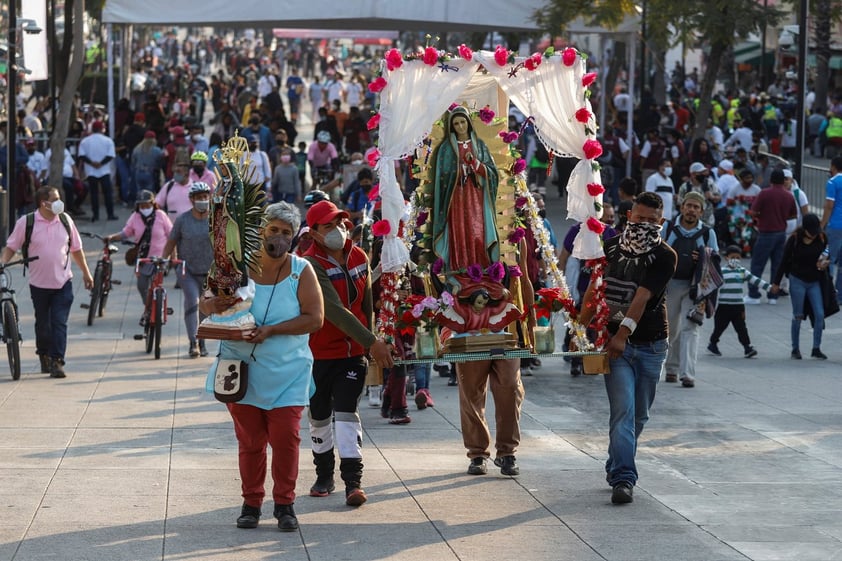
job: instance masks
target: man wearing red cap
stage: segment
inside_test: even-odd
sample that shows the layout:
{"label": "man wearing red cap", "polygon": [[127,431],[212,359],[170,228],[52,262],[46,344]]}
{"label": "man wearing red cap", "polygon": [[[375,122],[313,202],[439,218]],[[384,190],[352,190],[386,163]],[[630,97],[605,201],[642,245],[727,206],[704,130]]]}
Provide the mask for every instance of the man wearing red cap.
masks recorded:
{"label": "man wearing red cap", "polygon": [[[339,452],[341,477],[345,484],[346,505],[359,507],[368,499],[361,486],[363,465],[361,452],[362,432],[357,405],[364,386],[367,367],[366,352],[381,366],[386,369],[393,365],[390,346],[373,333],[374,323],[370,268],[365,252],[350,241],[344,223],[349,217],[348,213],[340,210],[330,201],[321,201],[309,208],[306,217],[313,244],[304,254],[315,269],[324,297],[325,321],[322,329],[310,335],[310,346],[314,357],[313,374],[316,390],[310,400],[310,432],[317,478],[310,490],[310,496],[323,497],[334,491],[334,442]],[[335,422],[335,439],[331,428],[331,417]]]}
{"label": "man wearing red cap", "polygon": [[187,141],[184,128],[180,126],[175,126],[170,129],[172,140],[164,148],[166,161],[165,172],[165,176],[167,180],[173,179],[173,166],[177,163],[189,168],[191,155],[194,151],[193,145]]}
{"label": "man wearing red cap", "polygon": [[102,121],[97,120],[92,125],[92,133],[81,140],[79,144],[79,160],[84,163],[84,170],[86,179],[91,197],[92,214],[91,223],[99,220],[99,190],[103,192],[106,211],[108,220],[117,220],[114,210],[110,163],[116,156],[115,144],[111,138],[103,134],[104,125]]}

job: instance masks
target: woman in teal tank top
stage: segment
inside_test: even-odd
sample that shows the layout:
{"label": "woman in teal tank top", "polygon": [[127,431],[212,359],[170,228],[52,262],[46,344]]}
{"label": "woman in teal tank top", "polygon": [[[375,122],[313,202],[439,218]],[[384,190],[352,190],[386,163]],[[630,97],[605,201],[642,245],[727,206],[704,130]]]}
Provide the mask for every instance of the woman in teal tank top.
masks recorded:
{"label": "woman in teal tank top", "polygon": [[[219,357],[249,361],[248,391],[242,401],[228,404],[239,446],[239,465],[244,503],[236,525],[240,528],[255,528],[258,524],[265,492],[267,444],[272,447],[271,471],[273,482],[274,515],[281,531],[294,531],[299,527],[293,508],[297,475],[300,439],[299,430],[301,416],[313,390],[311,370],[313,359],[309,346],[309,333],[319,329],[323,322],[323,301],[316,275],[307,261],[288,252],[292,240],[300,225],[300,215],[296,207],[282,202],[267,206],[259,271],[252,271],[251,276],[257,287],[250,311],[258,326],[241,341],[221,341]],[[201,300],[203,313],[220,313],[234,304],[230,298],[211,297]],[[214,363],[210,370],[206,382],[206,391],[213,392]]]}

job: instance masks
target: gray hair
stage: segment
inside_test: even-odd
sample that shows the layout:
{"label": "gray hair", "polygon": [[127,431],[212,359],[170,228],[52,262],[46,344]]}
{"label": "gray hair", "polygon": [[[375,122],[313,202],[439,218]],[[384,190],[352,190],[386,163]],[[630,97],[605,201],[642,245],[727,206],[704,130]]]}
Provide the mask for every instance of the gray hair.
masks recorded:
{"label": "gray hair", "polygon": [[299,209],[295,206],[284,201],[267,205],[265,211],[266,221],[279,220],[288,223],[295,233],[299,230],[301,222],[301,217]]}

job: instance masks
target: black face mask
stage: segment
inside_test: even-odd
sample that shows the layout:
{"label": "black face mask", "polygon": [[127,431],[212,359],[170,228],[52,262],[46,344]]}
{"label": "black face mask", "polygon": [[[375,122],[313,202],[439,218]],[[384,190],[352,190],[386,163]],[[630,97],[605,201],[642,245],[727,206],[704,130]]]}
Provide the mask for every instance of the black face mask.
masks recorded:
{"label": "black face mask", "polygon": [[204,167],[206,166],[192,166],[192,170],[199,176],[201,176],[204,172],[206,168]]}
{"label": "black face mask", "polygon": [[538,215],[542,218],[546,218],[547,213],[546,210],[547,209],[541,209],[538,211]]}
{"label": "black face mask", "polygon": [[287,237],[280,235],[266,237],[263,243],[264,249],[269,256],[273,258],[278,258],[289,252],[291,242]]}

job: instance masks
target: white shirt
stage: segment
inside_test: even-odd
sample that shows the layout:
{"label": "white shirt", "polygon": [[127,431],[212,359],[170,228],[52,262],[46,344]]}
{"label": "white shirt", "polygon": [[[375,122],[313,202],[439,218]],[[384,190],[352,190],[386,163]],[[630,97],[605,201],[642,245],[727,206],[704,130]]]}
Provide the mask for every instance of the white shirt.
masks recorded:
{"label": "white shirt", "polygon": [[671,220],[674,213],[674,186],[672,180],[659,171],[648,177],[645,186],[645,192],[656,192],[663,201],[664,206],[663,213],[664,220]]}
{"label": "white shirt", "polygon": [[346,99],[349,106],[351,107],[355,106],[359,107],[362,100],[362,86],[357,82],[352,81],[347,85],[346,90]]}
{"label": "white shirt", "polygon": [[[93,133],[80,140],[78,157],[86,156],[91,162],[101,162],[107,157],[116,158],[115,147],[113,140],[101,133]],[[97,168],[86,163],[84,167],[86,176],[97,177],[103,177],[110,174],[111,166],[106,164]]]}
{"label": "white shirt", "polygon": [[263,98],[270,94],[277,85],[277,81],[273,75],[264,74],[259,80],[257,86],[257,92],[259,97]]}
{"label": "white shirt", "polygon": [[736,129],[724,144],[724,147],[734,146],[737,147],[741,147],[748,151],[750,150],[753,142],[752,132],[750,128],[745,125]]}
{"label": "white shirt", "polygon": [[613,103],[617,111],[627,112],[630,111],[631,105],[631,99],[629,93],[620,93],[615,95],[613,99]]}
{"label": "white shirt", "polygon": [[716,186],[720,193],[721,199],[719,206],[720,207],[724,206],[732,190],[740,188],[740,182],[733,174],[727,173],[722,173],[716,181]]}
{"label": "white shirt", "polygon": [[36,176],[39,180],[43,180],[48,171],[49,163],[44,154],[36,150],[36,151],[30,154],[26,165]]}
{"label": "white shirt", "polygon": [[[63,177],[68,177],[72,178],[74,174],[75,161],[69,149],[65,148],[64,153],[64,158],[62,171]],[[51,156],[51,149],[48,148],[45,154],[45,158],[48,163],[48,167]]]}
{"label": "white shirt", "polygon": [[793,182],[791,186],[791,191],[796,200],[797,214],[797,218],[787,220],[786,234],[788,235],[792,233],[797,227],[801,225],[803,217],[802,212],[802,207],[807,206],[809,202],[807,197],[803,190],[800,189],[796,181],[793,178]]}
{"label": "white shirt", "polygon": [[346,89],[344,83],[338,80],[333,80],[327,84],[327,99],[329,103],[333,103],[334,100],[338,100],[342,101],[343,96]]}

